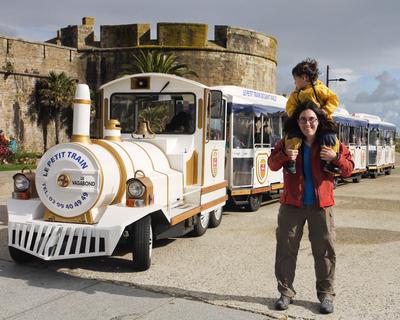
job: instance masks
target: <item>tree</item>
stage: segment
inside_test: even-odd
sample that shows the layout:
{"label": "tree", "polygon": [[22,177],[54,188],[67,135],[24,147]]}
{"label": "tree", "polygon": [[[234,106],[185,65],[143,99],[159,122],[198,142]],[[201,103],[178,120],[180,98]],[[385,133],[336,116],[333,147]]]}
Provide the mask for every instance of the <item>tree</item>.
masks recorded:
{"label": "tree", "polygon": [[37,126],[38,126],[42,129],[43,147],[44,153],[47,149],[47,145],[48,127],[51,122],[50,113],[50,108],[48,105],[44,105],[40,103],[40,97],[39,93],[42,87],[42,82],[38,80],[35,84],[35,88],[30,96],[29,101],[28,113],[32,122],[36,122]]}
{"label": "tree", "polygon": [[148,51],[146,54],[144,51],[140,50],[138,54],[132,56],[132,63],[126,64],[122,66],[125,70],[119,75],[122,76],[128,74],[137,73],[141,73],[154,72],[172,74],[180,76],[191,75],[198,77],[196,73],[192,70],[185,64],[180,64],[177,57],[173,54],[166,54],[159,51]]}
{"label": "tree", "polygon": [[75,80],[69,77],[63,72],[58,74],[52,71],[51,71],[47,78],[40,80],[38,95],[38,99],[39,105],[49,113],[49,119],[55,123],[56,144],[59,144],[59,134],[61,127],[65,125],[65,118],[70,116],[71,112],[67,112],[71,107],[73,101],[75,85]]}

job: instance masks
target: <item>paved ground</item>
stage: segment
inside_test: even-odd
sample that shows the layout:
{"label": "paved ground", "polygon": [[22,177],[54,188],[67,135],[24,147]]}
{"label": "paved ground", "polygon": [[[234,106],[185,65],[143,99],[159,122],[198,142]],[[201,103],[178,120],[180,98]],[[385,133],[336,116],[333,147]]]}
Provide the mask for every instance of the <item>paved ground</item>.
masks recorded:
{"label": "paved ground", "polygon": [[[295,285],[298,294],[295,304],[286,312],[273,311],[273,303],[278,296],[273,270],[275,243],[274,234],[276,225],[277,203],[265,205],[257,213],[237,212],[224,213],[223,221],[219,228],[208,230],[204,236],[199,238],[184,237],[158,243],[153,252],[153,264],[150,270],[143,272],[134,272],[130,267],[131,256],[128,248],[120,247],[113,257],[105,258],[72,260],[46,263],[39,261],[24,267],[28,270],[55,270],[58,277],[63,273],[71,279],[98,281],[130,286],[131,290],[144,289],[148,295],[161,293],[204,302],[209,304],[197,302],[202,306],[225,306],[233,309],[250,311],[245,315],[262,316],[266,318],[317,319],[398,319],[400,290],[400,279],[397,274],[400,261],[400,170],[396,169],[391,176],[381,176],[376,179],[363,179],[360,184],[349,183],[336,188],[335,222],[337,229],[337,296],[334,315],[325,316],[319,315],[317,301],[314,290],[315,285],[312,255],[306,232],[300,250]],[[6,249],[6,231],[4,227],[0,231],[0,257],[6,262],[10,261]],[[0,187],[4,188],[0,174]],[[202,319],[200,315],[191,318]]]}
{"label": "paved ground", "polygon": [[187,319],[216,319],[257,320],[266,319],[263,316],[229,308],[221,307],[197,301],[173,297],[172,295],[161,294],[103,281],[83,279],[62,274],[46,268],[29,265],[21,266],[0,258],[0,319],[16,319],[20,320],[27,319],[69,319],[73,320],[80,319],[114,319],[172,320]]}

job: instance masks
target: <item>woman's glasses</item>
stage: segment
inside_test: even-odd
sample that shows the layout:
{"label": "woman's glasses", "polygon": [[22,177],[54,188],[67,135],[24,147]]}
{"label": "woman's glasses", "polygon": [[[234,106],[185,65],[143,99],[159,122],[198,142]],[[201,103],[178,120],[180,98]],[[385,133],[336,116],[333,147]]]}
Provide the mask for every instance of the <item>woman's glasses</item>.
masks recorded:
{"label": "woman's glasses", "polygon": [[298,119],[299,123],[304,124],[308,124],[306,123],[313,124],[318,120],[318,119],[314,117],[312,117],[308,118],[302,117]]}

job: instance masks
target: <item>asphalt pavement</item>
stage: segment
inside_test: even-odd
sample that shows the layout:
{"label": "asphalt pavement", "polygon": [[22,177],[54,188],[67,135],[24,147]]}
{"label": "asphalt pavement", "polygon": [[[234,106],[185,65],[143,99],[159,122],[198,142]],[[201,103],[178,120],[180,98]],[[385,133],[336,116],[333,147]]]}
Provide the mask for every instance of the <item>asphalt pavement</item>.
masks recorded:
{"label": "asphalt pavement", "polygon": [[[312,255],[306,227],[299,253],[295,284],[297,295],[295,302],[286,312],[274,311],[273,305],[278,295],[274,275],[275,227],[279,203],[264,204],[258,212],[229,211],[224,213],[221,225],[215,229],[210,229],[200,238],[184,237],[156,243],[153,253],[152,266],[147,272],[137,272],[131,269],[131,252],[122,246],[110,257],[56,261],[50,262],[38,261],[22,266],[15,265],[8,256],[5,207],[0,205],[0,263],[2,267],[0,287],[0,314],[10,318],[27,317],[54,318],[54,314],[61,314],[63,319],[93,317],[107,319],[327,319],[341,320],[346,319],[399,319],[400,279],[397,274],[400,263],[400,169],[396,169],[390,176],[381,175],[376,179],[365,178],[359,183],[344,183],[335,190],[336,205],[334,210],[337,239],[336,247],[337,259],[335,312],[331,315],[319,315],[315,288],[315,280]],[[6,185],[0,172],[0,194],[4,197]]]}
{"label": "asphalt pavement", "polygon": [[169,295],[151,292],[108,282],[73,277],[44,268],[17,265],[1,257],[0,262],[0,319],[88,319],[142,319],[146,320],[169,319],[265,319],[263,316],[229,308],[215,306],[207,303],[174,297]]}
{"label": "asphalt pavement", "polygon": [[0,172],[0,319],[31,319],[49,320],[59,319],[72,320],[83,319],[87,320],[96,319],[129,320],[133,319],[152,320],[219,319],[246,320],[259,320],[271,318],[252,312],[239,310],[235,308],[217,306],[197,299],[176,297],[172,294],[165,294],[137,288],[133,284],[97,279],[87,279],[82,277],[69,275],[54,269],[51,264],[39,262],[22,265],[14,263],[8,254],[7,243],[7,220],[5,203],[12,190],[12,176],[17,172]]}

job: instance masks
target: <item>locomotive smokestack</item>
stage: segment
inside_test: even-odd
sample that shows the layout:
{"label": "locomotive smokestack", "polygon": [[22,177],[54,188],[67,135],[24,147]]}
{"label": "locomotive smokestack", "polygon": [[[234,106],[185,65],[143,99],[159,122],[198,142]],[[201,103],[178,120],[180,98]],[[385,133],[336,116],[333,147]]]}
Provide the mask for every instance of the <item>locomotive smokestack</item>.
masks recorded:
{"label": "locomotive smokestack", "polygon": [[91,143],[90,136],[90,108],[91,104],[89,88],[87,84],[78,84],[76,88],[73,109],[73,135],[70,141],[74,142]]}

